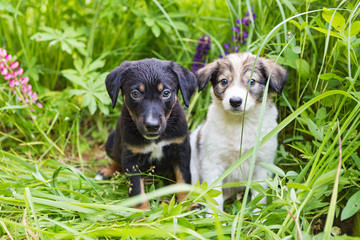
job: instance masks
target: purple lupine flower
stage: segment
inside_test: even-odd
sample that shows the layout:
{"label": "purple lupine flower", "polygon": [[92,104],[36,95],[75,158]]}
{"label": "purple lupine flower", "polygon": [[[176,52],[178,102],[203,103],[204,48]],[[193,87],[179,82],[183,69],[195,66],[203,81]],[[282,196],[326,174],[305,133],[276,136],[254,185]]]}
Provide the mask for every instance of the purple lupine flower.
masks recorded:
{"label": "purple lupine flower", "polygon": [[[15,61],[11,61],[12,57],[9,53],[8,55],[6,50],[0,48],[0,73],[6,81],[7,80],[9,85],[12,89],[12,93],[15,94],[19,93],[22,95],[17,98],[20,102],[24,100],[23,105],[28,106],[36,105],[40,108],[44,107],[38,100],[37,93],[32,91],[32,86],[28,83],[30,78],[22,76],[25,70],[19,67],[19,62]],[[33,117],[36,118],[36,116]]]}
{"label": "purple lupine flower", "polygon": [[[251,20],[249,15],[249,11],[247,11],[244,18],[238,19],[236,19],[236,23],[234,27],[232,27],[233,34],[232,37],[232,44],[228,43],[227,43],[223,45],[225,50],[224,52],[226,57],[230,52],[239,52],[240,49],[238,44],[244,44],[246,43],[246,39],[249,37],[247,29]],[[251,8],[251,11],[253,15],[253,18],[255,21],[256,15],[253,11],[253,8]],[[221,55],[218,57],[222,58],[225,56]],[[233,45],[235,46],[230,46]]]}
{"label": "purple lupine flower", "polygon": [[193,73],[195,73],[201,68],[205,65],[206,57],[208,55],[210,48],[211,41],[209,36],[207,35],[203,35],[198,42],[195,55],[194,54],[192,69]]}

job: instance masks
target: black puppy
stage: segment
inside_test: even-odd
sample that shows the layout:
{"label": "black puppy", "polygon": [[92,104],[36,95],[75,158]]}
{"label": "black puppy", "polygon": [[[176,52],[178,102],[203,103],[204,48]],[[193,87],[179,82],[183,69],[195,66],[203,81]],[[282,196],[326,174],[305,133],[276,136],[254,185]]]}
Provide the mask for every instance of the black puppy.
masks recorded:
{"label": "black puppy", "polygon": [[[111,167],[101,170],[95,179],[101,179],[112,176],[115,171],[119,171],[128,175],[129,189],[129,196],[144,194],[144,181],[140,173],[155,167],[156,173],[161,175],[164,170],[173,170],[177,183],[191,183],[190,166],[190,154],[189,133],[185,115],[177,97],[178,90],[180,89],[185,105],[189,106],[189,101],[197,86],[196,76],[190,71],[171,61],[164,61],[152,58],[138,61],[126,61],[112,71],[106,78],[106,87],[111,98],[113,107],[115,107],[120,89],[122,90],[123,104],[120,116],[115,130],[110,133],[105,147],[107,153],[115,162]],[[149,209],[149,205],[146,200],[135,208]],[[179,202],[184,198],[186,194],[177,194]]]}

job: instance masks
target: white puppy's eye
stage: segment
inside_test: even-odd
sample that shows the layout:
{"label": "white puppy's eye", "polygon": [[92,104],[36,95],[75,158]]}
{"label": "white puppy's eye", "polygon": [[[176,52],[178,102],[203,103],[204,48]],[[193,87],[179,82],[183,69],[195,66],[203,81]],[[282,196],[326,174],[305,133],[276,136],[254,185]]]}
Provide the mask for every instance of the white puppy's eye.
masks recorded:
{"label": "white puppy's eye", "polygon": [[137,99],[141,97],[139,96],[141,96],[139,91],[137,90],[133,90],[133,92],[132,90],[130,94],[133,99]]}
{"label": "white puppy's eye", "polygon": [[162,98],[164,99],[168,99],[171,95],[171,91],[169,90],[164,90],[162,93]]}
{"label": "white puppy's eye", "polygon": [[220,81],[222,85],[222,86],[226,86],[228,84],[228,80],[224,78],[225,79],[223,79]]}
{"label": "white puppy's eye", "polygon": [[252,80],[249,80],[249,84],[252,86],[255,85],[256,81],[254,79],[250,79]]}

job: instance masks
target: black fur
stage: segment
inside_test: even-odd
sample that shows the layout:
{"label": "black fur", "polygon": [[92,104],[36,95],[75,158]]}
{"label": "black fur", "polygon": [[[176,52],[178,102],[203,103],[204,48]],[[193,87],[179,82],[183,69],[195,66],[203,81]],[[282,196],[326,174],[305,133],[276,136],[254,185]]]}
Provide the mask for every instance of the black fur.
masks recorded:
{"label": "black fur", "polygon": [[[191,183],[190,166],[190,154],[189,133],[185,115],[179,102],[177,97],[178,89],[182,94],[184,102],[188,107],[190,99],[196,88],[197,82],[195,75],[188,70],[175,63],[168,61],[163,61],[156,59],[145,59],[143,60],[123,63],[109,74],[106,79],[106,85],[114,107],[116,103],[120,88],[124,101],[120,116],[117,123],[116,130],[111,132],[105,146],[107,154],[114,160],[120,164],[123,172],[128,175],[129,185],[129,196],[139,195],[141,191],[140,181],[142,176],[136,174],[149,170],[151,167],[155,167],[156,174],[162,175],[176,168],[180,169],[183,180],[187,183]],[[163,141],[167,141],[172,143],[162,148],[163,153],[161,159],[151,159],[151,152],[141,153],[141,150],[153,143],[158,143]],[[149,130],[148,126],[148,122],[154,123],[160,125],[157,130]],[[134,98],[131,94],[134,90],[140,93],[140,98]],[[170,91],[170,97],[166,99],[164,91]]]}

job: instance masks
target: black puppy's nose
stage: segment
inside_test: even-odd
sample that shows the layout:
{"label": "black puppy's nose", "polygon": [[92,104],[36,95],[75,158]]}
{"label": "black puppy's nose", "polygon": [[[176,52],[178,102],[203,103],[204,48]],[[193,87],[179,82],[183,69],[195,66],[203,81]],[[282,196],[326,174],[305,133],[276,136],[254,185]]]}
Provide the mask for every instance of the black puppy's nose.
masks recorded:
{"label": "black puppy's nose", "polygon": [[235,108],[240,106],[242,103],[242,99],[239,97],[231,97],[229,101],[231,106]]}
{"label": "black puppy's nose", "polygon": [[145,121],[145,126],[147,131],[152,132],[157,132],[159,130],[160,126],[160,125],[159,121]]}

